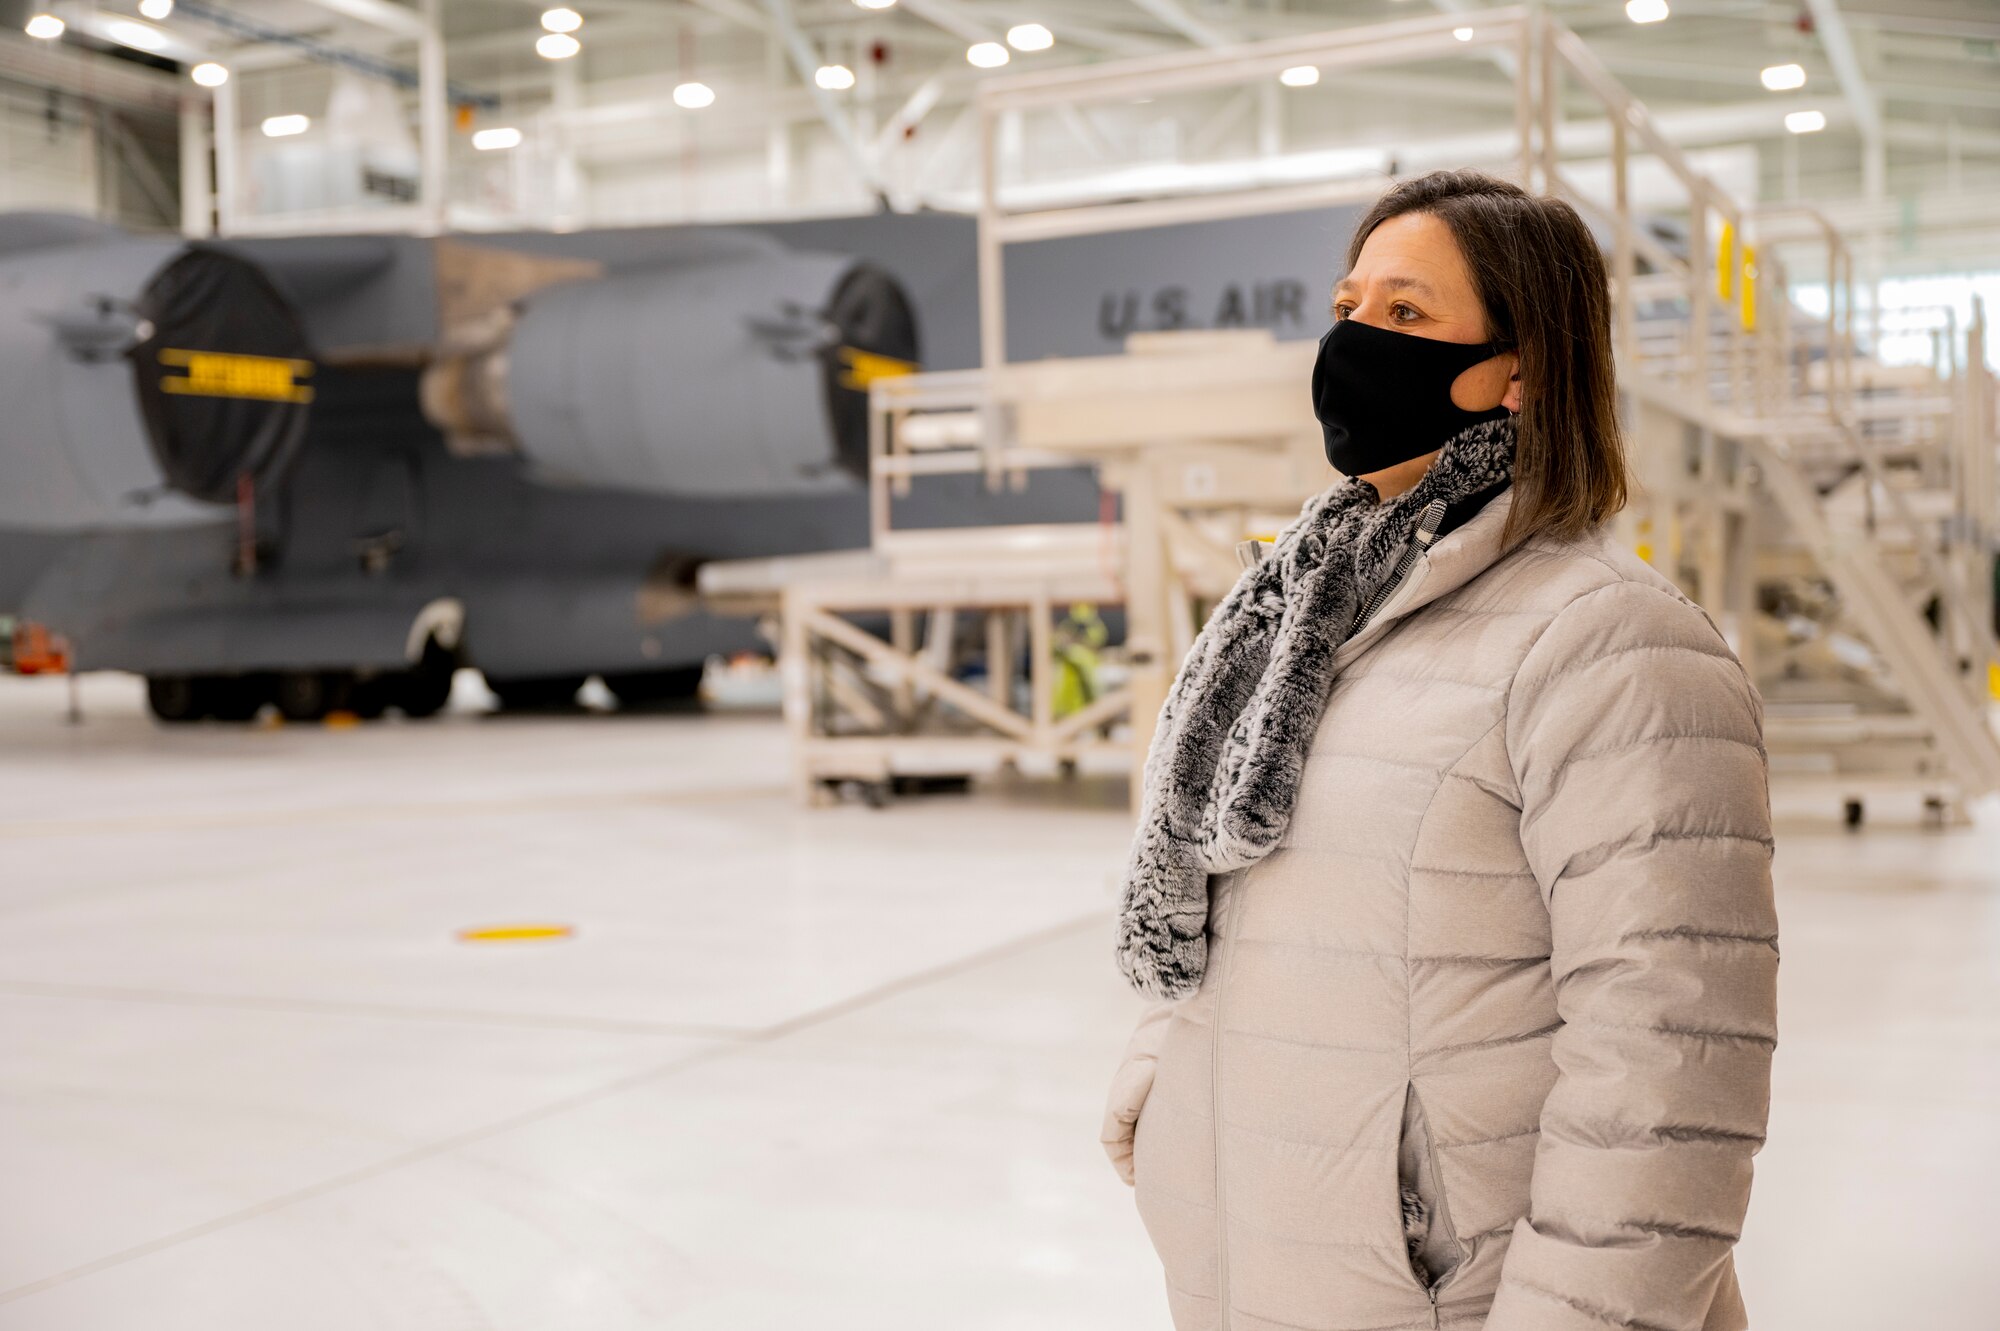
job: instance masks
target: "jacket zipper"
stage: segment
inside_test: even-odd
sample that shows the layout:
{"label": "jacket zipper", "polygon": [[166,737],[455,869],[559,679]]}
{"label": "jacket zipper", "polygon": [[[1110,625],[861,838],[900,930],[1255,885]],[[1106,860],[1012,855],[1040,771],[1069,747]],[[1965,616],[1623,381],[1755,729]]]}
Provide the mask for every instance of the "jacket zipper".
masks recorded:
{"label": "jacket zipper", "polygon": [[[1432,1325],[1433,1331],[1441,1331],[1441,1317],[1438,1300],[1440,1292],[1463,1270],[1469,1259],[1469,1255],[1463,1251],[1461,1244],[1461,1251],[1459,1261],[1441,1277],[1427,1285],[1426,1290],[1431,1307]],[[1442,1187],[1439,1183],[1439,1195],[1442,1196]],[[1433,1163],[1433,1178],[1437,1177]],[[1445,1222],[1449,1224],[1448,1215]]]}
{"label": "jacket zipper", "polygon": [[1468,1258],[1462,1255],[1460,1261],[1441,1278],[1427,1286],[1426,1291],[1431,1306],[1432,1328],[1437,1331],[1441,1328],[1441,1316],[1438,1301],[1441,1290],[1455,1278],[1465,1265]]}
{"label": "jacket zipper", "polygon": [[1356,636],[1407,577],[1418,560],[1435,540],[1447,506],[1442,499],[1433,499],[1426,507],[1420,519],[1415,538],[1400,558],[1392,574],[1368,601],[1355,620],[1347,635],[1350,640]]}
{"label": "jacket zipper", "polygon": [[1428,1285],[1427,1291],[1432,1308],[1433,1331],[1441,1328],[1438,1300],[1440,1291],[1465,1267],[1470,1255],[1458,1239],[1450,1216],[1443,1184],[1443,1176],[1437,1153],[1436,1136],[1419,1094],[1417,1101],[1419,1112],[1424,1116],[1425,1134],[1425,1147],[1436,1197],[1431,1222],[1443,1225],[1458,1254],[1458,1261],[1441,1277]]}
{"label": "jacket zipper", "polygon": [[1222,1060],[1224,997],[1227,979],[1229,937],[1241,905],[1240,890],[1243,869],[1231,873],[1226,889],[1227,898],[1217,950],[1216,999],[1212,1017],[1212,1114],[1215,1210],[1218,1245],[1218,1331],[1228,1331],[1231,1315],[1228,1275],[1227,1209],[1225,1187]]}
{"label": "jacket zipper", "polygon": [[[1241,904],[1242,869],[1231,873],[1227,888],[1227,904],[1217,942],[1216,1000],[1213,1014],[1211,1075],[1212,1099],[1211,1107],[1215,1169],[1214,1187],[1218,1250],[1218,1287],[1219,1331],[1228,1331],[1232,1313],[1229,1291],[1226,1188],[1225,1181],[1222,1056],[1224,1009],[1231,936]],[[1447,507],[1441,498],[1430,501],[1419,521],[1416,537],[1400,558],[1390,579],[1373,595],[1357,617],[1347,636],[1353,638],[1405,580],[1436,537]],[[1456,1270],[1428,1288],[1433,1328],[1439,1327],[1438,1291]],[[1246,568],[1261,560],[1262,549],[1245,549],[1247,542],[1237,550],[1239,561]]]}

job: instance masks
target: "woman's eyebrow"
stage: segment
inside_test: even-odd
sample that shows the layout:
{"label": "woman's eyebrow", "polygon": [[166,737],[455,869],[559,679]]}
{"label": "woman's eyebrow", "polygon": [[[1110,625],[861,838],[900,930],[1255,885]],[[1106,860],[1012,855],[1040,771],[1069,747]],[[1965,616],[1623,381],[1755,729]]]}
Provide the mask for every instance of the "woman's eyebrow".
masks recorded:
{"label": "woman's eyebrow", "polygon": [[[1380,279],[1379,285],[1385,289],[1412,292],[1431,299],[1436,299],[1436,291],[1423,280],[1414,276],[1398,275],[1391,275]],[[1337,301],[1344,292],[1350,290],[1351,283],[1343,278],[1334,288],[1330,300]]]}
{"label": "woman's eyebrow", "polygon": [[1397,290],[1407,290],[1431,298],[1436,299],[1436,291],[1419,278],[1409,276],[1393,275],[1383,279],[1381,284],[1386,288]]}

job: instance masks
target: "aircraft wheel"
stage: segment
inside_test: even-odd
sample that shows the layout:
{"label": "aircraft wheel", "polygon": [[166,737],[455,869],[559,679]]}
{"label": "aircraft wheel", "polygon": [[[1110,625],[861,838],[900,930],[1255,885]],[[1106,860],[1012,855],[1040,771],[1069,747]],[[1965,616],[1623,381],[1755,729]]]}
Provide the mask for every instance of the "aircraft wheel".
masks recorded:
{"label": "aircraft wheel", "polygon": [[158,720],[171,723],[185,723],[201,719],[209,711],[207,681],[201,677],[177,675],[147,676],[147,700],[149,709]]}
{"label": "aircraft wheel", "polygon": [[574,706],[577,693],[585,682],[585,677],[565,675],[506,679],[487,676],[487,682],[505,710],[544,711],[566,709]]}
{"label": "aircraft wheel", "polygon": [[652,671],[607,674],[603,676],[604,684],[626,710],[697,701],[704,668],[699,664]]}
{"label": "aircraft wheel", "polygon": [[273,695],[279,710],[289,721],[310,721],[322,719],[330,712],[345,709],[349,704],[353,688],[353,676],[337,671],[287,671],[277,677]]}
{"label": "aircraft wheel", "polygon": [[361,719],[372,720],[380,718],[392,701],[396,684],[401,676],[397,674],[379,674],[365,678],[356,678],[352,683],[346,708]]}
{"label": "aircraft wheel", "polygon": [[240,723],[254,719],[270,696],[269,682],[258,675],[209,676],[200,682],[208,693],[213,714],[220,720]]}

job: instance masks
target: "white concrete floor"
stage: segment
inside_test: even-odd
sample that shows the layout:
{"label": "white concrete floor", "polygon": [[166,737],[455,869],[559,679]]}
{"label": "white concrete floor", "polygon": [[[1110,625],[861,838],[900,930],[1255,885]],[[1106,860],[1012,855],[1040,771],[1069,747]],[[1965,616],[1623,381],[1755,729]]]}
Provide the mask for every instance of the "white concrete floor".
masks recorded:
{"label": "white concrete floor", "polygon": [[[65,724],[60,681],[0,682],[0,1331],[433,1331],[661,1328],[1164,1328],[1165,1308],[1149,1246],[1096,1141],[1100,1095],[1136,1008],[1109,961],[1110,913],[1128,816],[1100,790],[1027,789],[864,809],[798,810],[786,798],[782,734],[769,716],[505,719],[461,711],[421,726],[158,729],[144,719],[132,680],[88,679],[83,726]],[[1782,1019],[1771,1130],[1740,1261],[1757,1331],[1976,1330],[2000,1324],[2000,1272],[1982,1242],[1989,1198],[2000,1185],[2000,827],[1931,832],[1873,821],[1861,835],[1794,818],[1781,829]],[[566,941],[468,945],[459,929],[533,921],[573,925]]]}

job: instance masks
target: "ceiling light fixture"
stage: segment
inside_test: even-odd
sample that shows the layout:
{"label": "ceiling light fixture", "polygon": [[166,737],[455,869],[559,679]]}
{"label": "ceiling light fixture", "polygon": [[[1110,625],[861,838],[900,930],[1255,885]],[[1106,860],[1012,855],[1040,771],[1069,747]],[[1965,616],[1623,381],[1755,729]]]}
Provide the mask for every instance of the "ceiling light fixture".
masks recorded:
{"label": "ceiling light fixture", "polygon": [[571,58],[581,51],[581,43],[571,34],[551,32],[539,37],[535,44],[536,53],[545,59],[556,60]]}
{"label": "ceiling light fixture", "polygon": [[1821,131],[1826,127],[1827,121],[1823,112],[1816,110],[1805,110],[1787,113],[1784,118],[1785,129],[1794,134],[1803,134]]}
{"label": "ceiling light fixture", "polygon": [[171,16],[174,8],[174,0],[140,0],[138,7],[139,12],[143,17],[156,21],[162,21]]}
{"label": "ceiling light fixture", "polygon": [[169,40],[156,29],[146,24],[119,17],[106,17],[100,21],[100,32],[111,40],[128,47],[151,53],[157,53],[169,46]]}
{"label": "ceiling light fixture", "polygon": [[857,78],[851,68],[837,64],[821,65],[815,72],[814,81],[819,88],[831,91],[842,91],[854,88]]}
{"label": "ceiling light fixture", "polygon": [[507,150],[519,146],[523,140],[523,133],[516,127],[493,127],[476,131],[472,136],[472,145],[476,150],[485,151]]}
{"label": "ceiling light fixture", "polygon": [[698,110],[712,105],[716,99],[716,94],[706,83],[691,81],[677,85],[672,94],[674,102],[683,109]]}
{"label": "ceiling light fixture", "polygon": [[1627,0],[1625,12],[1629,20],[1636,24],[1648,24],[1660,22],[1669,17],[1670,11],[1667,0]]}
{"label": "ceiling light fixture", "polygon": [[191,67],[190,77],[198,85],[207,88],[217,88],[226,83],[230,77],[228,69],[222,65],[214,62],[203,62]]}
{"label": "ceiling light fixture", "polygon": [[898,0],[854,0],[856,6],[865,10],[876,11],[883,11],[894,7]]}
{"label": "ceiling light fixture", "polygon": [[1050,30],[1040,23],[1028,22],[1011,27],[1006,34],[1008,44],[1017,50],[1028,52],[1047,50],[1054,45],[1054,37]]}
{"label": "ceiling light fixture", "polygon": [[1453,30],[1453,37],[1460,42],[1471,42],[1475,35],[1475,30],[1470,27],[1458,27]]}
{"label": "ceiling light fixture", "polygon": [[1760,82],[1769,91],[1790,91],[1803,87],[1808,79],[1801,64],[1788,63],[1764,68],[1760,73]]}
{"label": "ceiling light fixture", "polygon": [[544,29],[552,33],[573,33],[583,25],[583,18],[576,10],[565,7],[547,9],[541,16],[540,22]]}
{"label": "ceiling light fixture", "polygon": [[972,65],[981,68],[995,68],[1006,65],[1010,59],[1010,54],[1005,46],[997,42],[989,41],[981,41],[970,46],[967,51],[966,58]]}
{"label": "ceiling light fixture", "polygon": [[277,138],[295,136],[305,133],[310,127],[310,118],[302,114],[285,114],[265,118],[261,124],[261,130],[266,137]]}
{"label": "ceiling light fixture", "polygon": [[1316,66],[1308,65],[1287,67],[1279,75],[1280,82],[1287,87],[1305,87],[1317,84],[1320,79],[1320,71]]}
{"label": "ceiling light fixture", "polygon": [[66,29],[66,25],[62,19],[50,14],[43,13],[29,17],[24,26],[24,32],[30,37],[43,40],[52,40],[60,37]]}

